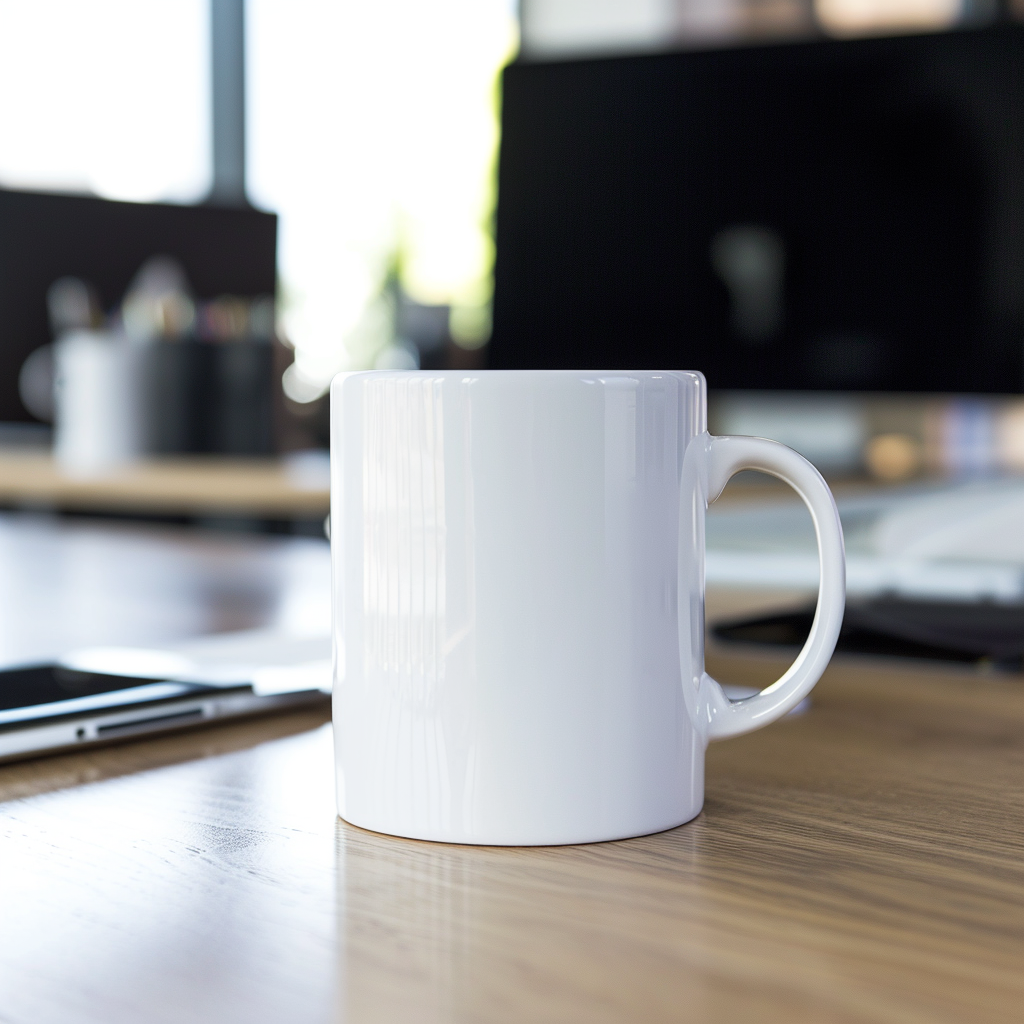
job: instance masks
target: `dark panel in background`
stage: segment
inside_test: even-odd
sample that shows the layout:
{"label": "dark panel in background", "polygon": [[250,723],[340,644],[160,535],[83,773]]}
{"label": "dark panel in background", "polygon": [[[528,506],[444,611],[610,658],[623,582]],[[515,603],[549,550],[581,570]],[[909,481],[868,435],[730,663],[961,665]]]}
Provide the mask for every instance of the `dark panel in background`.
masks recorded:
{"label": "dark panel in background", "polygon": [[251,297],[275,294],[277,215],[246,209],[115,202],[87,197],[26,193],[0,190],[0,421],[31,421],[18,396],[18,371],[29,352],[51,340],[46,307],[46,292],[54,280],[66,275],[77,276],[95,285],[105,311],[117,305],[143,261],[156,254],[172,255],[182,264],[197,300],[212,299],[224,294]]}
{"label": "dark panel in background", "polygon": [[1017,392],[1024,389],[1024,28],[1005,27],[903,38],[818,42],[545,64],[516,63],[505,71],[492,367],[700,368],[715,388],[753,388]]}

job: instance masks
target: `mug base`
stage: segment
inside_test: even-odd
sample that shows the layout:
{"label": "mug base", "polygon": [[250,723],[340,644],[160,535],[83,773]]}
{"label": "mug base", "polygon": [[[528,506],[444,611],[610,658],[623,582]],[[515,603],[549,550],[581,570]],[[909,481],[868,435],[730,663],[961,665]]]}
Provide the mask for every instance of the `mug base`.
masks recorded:
{"label": "mug base", "polygon": [[702,810],[702,803],[692,814],[661,824],[620,831],[575,831],[571,833],[555,833],[548,830],[529,836],[518,834],[476,836],[411,829],[404,829],[371,824],[353,820],[340,813],[339,818],[348,824],[368,832],[387,837],[450,845],[516,848],[568,846],[622,841],[665,832],[686,824],[698,817]]}

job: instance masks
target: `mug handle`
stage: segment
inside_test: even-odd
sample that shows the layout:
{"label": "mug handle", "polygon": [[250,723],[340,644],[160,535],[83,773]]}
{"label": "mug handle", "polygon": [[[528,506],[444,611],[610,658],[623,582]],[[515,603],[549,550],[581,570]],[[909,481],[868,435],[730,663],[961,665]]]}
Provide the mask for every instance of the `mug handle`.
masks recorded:
{"label": "mug handle", "polygon": [[838,510],[830,489],[816,468],[798,453],[780,443],[762,438],[703,434],[694,446],[699,454],[704,508],[718,497],[731,477],[743,469],[759,470],[785,481],[800,495],[811,514],[817,541],[820,571],[818,603],[809,635],[794,663],[782,677],[755,696],[730,702],[719,684],[705,672],[700,680],[700,715],[708,740],[736,736],[759,728],[787,714],[810,692],[825,670],[836,646],[844,615],[846,590],[844,541]]}

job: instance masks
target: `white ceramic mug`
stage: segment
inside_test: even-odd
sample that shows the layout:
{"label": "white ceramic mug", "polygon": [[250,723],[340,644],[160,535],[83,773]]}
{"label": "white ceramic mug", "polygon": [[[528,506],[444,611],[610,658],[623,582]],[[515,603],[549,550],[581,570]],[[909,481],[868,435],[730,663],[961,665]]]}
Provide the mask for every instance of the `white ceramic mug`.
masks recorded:
{"label": "white ceramic mug", "polygon": [[[336,652],[334,719],[339,814],[349,822],[378,832],[445,842],[504,845],[566,844],[618,839],[665,830],[691,820],[702,809],[706,743],[767,725],[794,707],[813,688],[833,653],[845,606],[845,561],[840,523],[832,495],[818,472],[797,453],[771,440],[707,435],[705,378],[691,372],[477,371],[385,371],[340,376],[332,387],[332,531]],[[704,670],[704,516],[733,473],[749,467],[789,482],[809,506],[817,534],[821,568],[819,603],[809,638],[789,672],[758,695],[731,703]]]}

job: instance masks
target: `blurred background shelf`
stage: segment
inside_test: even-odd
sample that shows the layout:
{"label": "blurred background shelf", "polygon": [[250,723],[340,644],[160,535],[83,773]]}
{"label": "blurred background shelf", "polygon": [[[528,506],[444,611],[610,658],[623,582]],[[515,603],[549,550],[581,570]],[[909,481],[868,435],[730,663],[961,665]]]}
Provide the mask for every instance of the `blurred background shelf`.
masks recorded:
{"label": "blurred background shelf", "polygon": [[318,477],[317,470],[276,459],[205,456],[170,456],[140,462],[88,478],[66,476],[47,452],[0,452],[0,504],[10,508],[52,509],[56,511],[171,516],[247,516],[279,520],[321,520],[330,509],[329,488]]}

